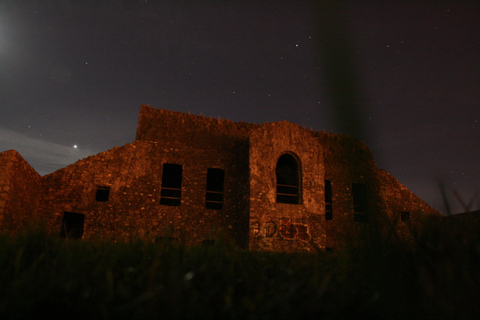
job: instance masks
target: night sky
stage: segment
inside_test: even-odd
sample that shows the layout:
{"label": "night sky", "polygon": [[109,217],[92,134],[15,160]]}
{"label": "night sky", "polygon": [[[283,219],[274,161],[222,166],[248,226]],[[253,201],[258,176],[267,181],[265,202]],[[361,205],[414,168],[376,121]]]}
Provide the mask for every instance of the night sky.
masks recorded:
{"label": "night sky", "polygon": [[[0,1],[0,151],[16,149],[42,176],[88,156],[134,141],[140,105],[246,122],[259,123],[286,120],[314,130],[350,134],[362,139],[371,148],[379,168],[386,169],[408,188],[441,212],[446,213],[440,185],[443,185],[453,213],[480,209],[480,5],[477,1],[456,3],[445,1],[352,1],[331,13],[329,7],[312,1]],[[354,108],[342,111],[335,99],[335,86],[344,88],[343,95],[355,94]],[[343,51],[333,55],[344,72],[337,72],[328,56],[331,42],[324,40],[331,36]],[[332,73],[350,81],[334,83]],[[463,207],[455,194],[465,203]]]}

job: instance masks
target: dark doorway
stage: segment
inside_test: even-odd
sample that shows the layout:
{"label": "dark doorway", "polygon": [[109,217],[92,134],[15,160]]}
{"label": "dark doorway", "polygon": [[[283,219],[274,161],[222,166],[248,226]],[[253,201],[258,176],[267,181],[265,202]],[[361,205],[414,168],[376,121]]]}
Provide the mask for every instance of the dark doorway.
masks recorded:
{"label": "dark doorway", "polygon": [[85,215],[83,214],[72,212],[64,212],[62,223],[61,225],[60,236],[64,238],[77,239],[82,238],[83,234],[83,230]]}

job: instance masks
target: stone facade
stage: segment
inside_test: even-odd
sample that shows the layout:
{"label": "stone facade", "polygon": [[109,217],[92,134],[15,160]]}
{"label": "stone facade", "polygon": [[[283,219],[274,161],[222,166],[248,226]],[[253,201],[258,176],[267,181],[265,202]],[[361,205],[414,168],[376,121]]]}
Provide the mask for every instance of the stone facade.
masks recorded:
{"label": "stone facade", "polygon": [[16,231],[24,226],[26,222],[37,219],[39,201],[40,199],[39,194],[41,177],[21,156],[16,150],[10,150],[0,153],[0,226],[5,229]]}
{"label": "stone facade", "polygon": [[290,251],[335,247],[344,236],[357,226],[379,221],[393,226],[398,233],[407,233],[409,225],[426,215],[438,215],[438,213],[408,190],[389,174],[377,168],[369,150],[363,143],[348,136],[310,131],[286,121],[262,124],[239,123],[142,106],[135,141],[81,160],[65,168],[41,177],[13,150],[0,153],[0,222],[2,228],[14,229],[31,219],[40,219],[53,232],[76,237],[122,239],[139,236],[150,239],[171,238],[190,245],[210,242],[214,239],[222,239],[237,246],[257,250]]}

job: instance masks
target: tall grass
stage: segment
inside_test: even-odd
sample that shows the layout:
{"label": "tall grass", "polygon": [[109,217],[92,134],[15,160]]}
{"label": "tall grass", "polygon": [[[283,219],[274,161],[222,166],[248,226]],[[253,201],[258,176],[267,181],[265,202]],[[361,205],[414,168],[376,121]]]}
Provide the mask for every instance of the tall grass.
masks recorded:
{"label": "tall grass", "polygon": [[41,229],[32,227],[17,235],[4,234],[0,235],[0,319],[43,318],[47,317],[85,319],[206,319],[213,318],[236,319],[346,319],[363,317],[370,319],[414,319],[418,318],[453,319],[473,319],[480,314],[478,303],[480,283],[479,269],[480,247],[479,230],[472,226],[468,237],[458,229],[438,224],[428,226],[416,239],[413,247],[404,243],[383,242],[377,238],[371,243],[348,247],[337,253],[292,253],[252,252],[234,249],[219,245],[204,247],[185,247],[171,242],[153,243],[139,240],[122,243],[103,241],[83,241],[65,240],[49,235]]}

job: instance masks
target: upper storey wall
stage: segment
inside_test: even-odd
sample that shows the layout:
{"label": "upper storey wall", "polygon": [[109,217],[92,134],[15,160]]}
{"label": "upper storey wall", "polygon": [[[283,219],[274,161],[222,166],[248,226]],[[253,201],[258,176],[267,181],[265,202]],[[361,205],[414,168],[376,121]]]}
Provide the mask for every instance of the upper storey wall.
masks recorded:
{"label": "upper storey wall", "polygon": [[369,188],[373,188],[376,183],[375,175],[378,169],[369,148],[362,142],[347,135],[337,134],[321,133],[314,133],[318,141],[323,147],[325,170],[325,179],[332,182],[333,201],[343,205],[338,211],[341,212],[351,212],[351,191],[352,183],[364,184]]}
{"label": "upper storey wall", "polygon": [[208,141],[213,144],[223,144],[227,140],[247,139],[250,130],[260,125],[240,122],[238,123],[228,120],[211,118],[166,110],[153,108],[147,105],[142,105],[141,107],[137,129],[136,140],[153,141],[175,140],[180,141],[189,141],[194,144],[200,141]]}

